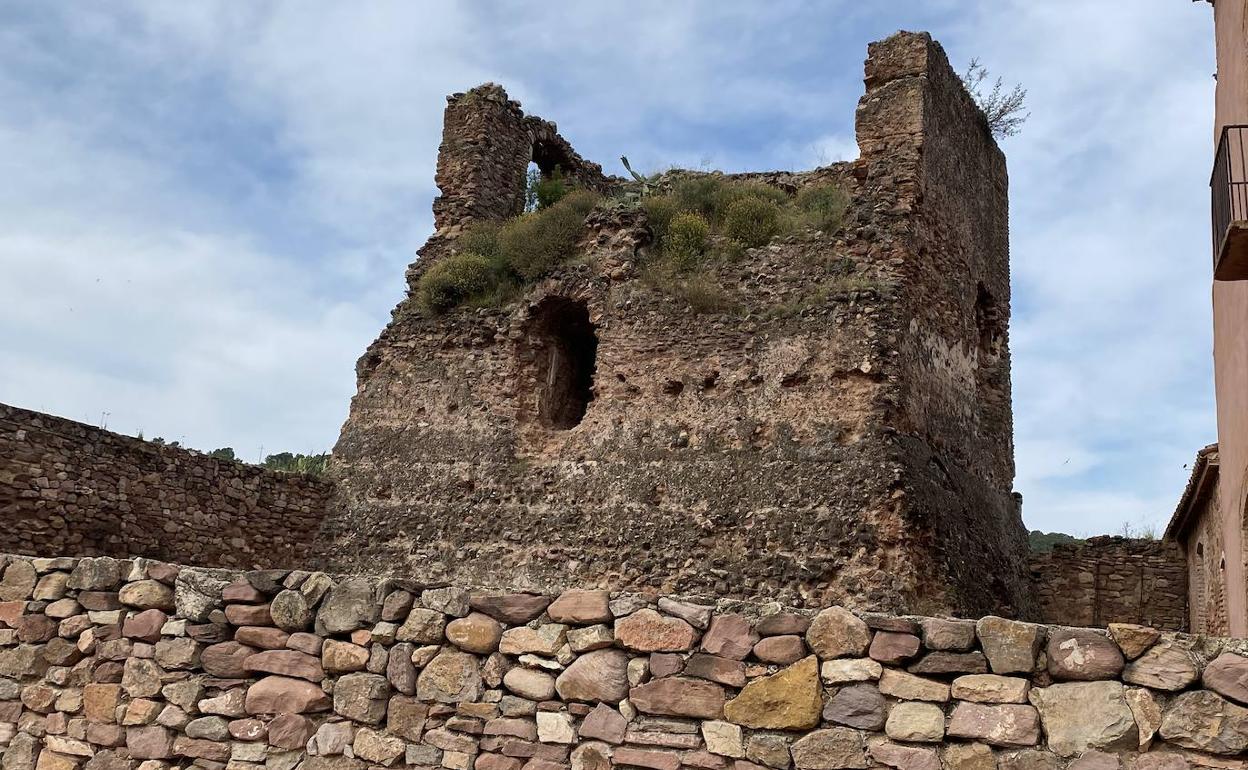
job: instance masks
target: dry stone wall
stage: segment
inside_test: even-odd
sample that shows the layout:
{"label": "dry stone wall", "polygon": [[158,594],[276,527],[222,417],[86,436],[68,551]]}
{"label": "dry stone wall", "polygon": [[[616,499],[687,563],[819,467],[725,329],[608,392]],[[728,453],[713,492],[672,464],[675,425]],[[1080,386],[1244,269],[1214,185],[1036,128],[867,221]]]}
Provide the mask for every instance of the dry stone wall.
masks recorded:
{"label": "dry stone wall", "polygon": [[0,551],[32,554],[52,552],[85,555],[139,556],[245,568],[300,563],[323,517],[332,489],[328,483],[301,475],[278,473],[242,463],[215,460],[203,454],[148,442],[58,417],[0,404]]}
{"label": "dry stone wall", "polygon": [[1143,623],[1160,629],[1180,631],[1188,630],[1188,568],[1181,547],[1171,541],[1132,539],[1111,536],[1093,537],[1081,544],[1058,544],[1050,552],[1033,554],[1031,560],[1032,585],[1045,622],[1076,626],[1099,626],[1119,622]]}
{"label": "dry stone wall", "polygon": [[991,616],[978,621],[860,614],[839,607],[797,612],[770,605],[571,590],[549,595],[424,585],[411,581],[280,570],[241,572],[188,568],[147,560],[0,557],[0,747],[3,770],[156,770],[192,766],[216,770],[362,770],[375,767],[446,768],[450,770],[603,770],[615,766],[659,770],[828,770],[890,767],[899,770],[1058,770],[1166,770],[1243,767],[1248,751],[1248,644],[1115,624],[1105,631],[1035,625]]}

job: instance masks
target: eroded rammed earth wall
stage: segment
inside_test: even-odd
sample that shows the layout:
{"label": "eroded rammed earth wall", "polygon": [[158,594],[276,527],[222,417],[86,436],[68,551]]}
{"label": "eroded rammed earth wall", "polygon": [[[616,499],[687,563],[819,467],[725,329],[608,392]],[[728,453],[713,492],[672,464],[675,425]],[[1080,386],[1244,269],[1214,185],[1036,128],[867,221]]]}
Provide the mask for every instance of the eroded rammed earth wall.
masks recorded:
{"label": "eroded rammed earth wall", "polygon": [[[608,204],[590,215],[579,255],[501,308],[466,308],[432,317],[410,296],[357,365],[358,390],[334,453],[339,502],[316,546],[326,565],[342,571],[383,567],[467,583],[486,581],[542,590],[569,583],[656,593],[677,591],[772,599],[814,607],[833,603],[898,610],[1035,615],[1027,583],[1025,532],[1011,495],[1013,472],[1009,403],[1007,186],[1004,158],[940,48],[926,34],[900,33],[871,47],[855,123],[861,158],[809,172],[739,175],[794,194],[807,186],[834,182],[852,199],[839,232],[798,232],[709,265],[705,277],[721,294],[720,309],[701,315],[645,277],[651,238],[641,210]],[[615,182],[574,154],[548,123],[526,116],[497,86],[487,85],[450,97],[438,165],[437,231],[407,275],[413,288],[427,267],[459,249],[456,239],[466,224],[520,213],[519,183],[529,158],[548,165],[556,156],[582,186],[608,190]],[[540,417],[548,356],[541,314],[552,300],[581,308],[597,339],[591,401],[578,425],[553,428]]]}
{"label": "eroded rammed earth wall", "polygon": [[1059,770],[1169,770],[1242,767],[1248,744],[1248,644],[1162,633],[1140,626],[1114,626],[1104,631],[1040,626],[992,617],[977,621],[857,614],[845,610],[789,611],[777,606],[574,590],[546,596],[284,570],[243,573],[187,568],[149,560],[0,557],[0,748],[3,770],[153,770],[194,766],[215,770],[363,770],[370,767],[447,768],[451,770],[605,770],[611,766],[666,770],[824,770],[890,767],[900,770]]}
{"label": "eroded rammed earth wall", "polygon": [[19,553],[72,553],[80,555],[141,556],[241,568],[302,564],[323,517],[332,491],[329,484],[312,477],[274,472],[242,463],[216,460],[200,453],[152,443],[66,419],[0,404],[0,550]]}

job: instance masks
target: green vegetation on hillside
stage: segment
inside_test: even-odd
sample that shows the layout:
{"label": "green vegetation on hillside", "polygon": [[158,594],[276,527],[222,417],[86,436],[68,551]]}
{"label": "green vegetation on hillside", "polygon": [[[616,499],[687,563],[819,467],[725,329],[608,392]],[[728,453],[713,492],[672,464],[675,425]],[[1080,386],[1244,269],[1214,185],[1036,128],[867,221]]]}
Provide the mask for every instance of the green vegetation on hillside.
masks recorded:
{"label": "green vegetation on hillside", "polygon": [[1082,544],[1084,540],[1065,533],[1045,533],[1038,530],[1034,530],[1029,533],[1029,542],[1030,550],[1035,553],[1045,553],[1053,550],[1054,546],[1058,544]]}

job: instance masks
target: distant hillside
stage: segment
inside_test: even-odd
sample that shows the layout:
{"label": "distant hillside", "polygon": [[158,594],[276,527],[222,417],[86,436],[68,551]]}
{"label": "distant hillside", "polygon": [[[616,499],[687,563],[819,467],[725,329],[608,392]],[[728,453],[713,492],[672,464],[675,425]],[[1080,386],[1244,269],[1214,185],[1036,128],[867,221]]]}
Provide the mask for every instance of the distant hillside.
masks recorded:
{"label": "distant hillside", "polygon": [[1032,552],[1046,552],[1051,551],[1056,544],[1063,543],[1069,543],[1076,544],[1085,542],[1084,540],[1064,533],[1045,533],[1038,530],[1034,530],[1029,533],[1029,545]]}

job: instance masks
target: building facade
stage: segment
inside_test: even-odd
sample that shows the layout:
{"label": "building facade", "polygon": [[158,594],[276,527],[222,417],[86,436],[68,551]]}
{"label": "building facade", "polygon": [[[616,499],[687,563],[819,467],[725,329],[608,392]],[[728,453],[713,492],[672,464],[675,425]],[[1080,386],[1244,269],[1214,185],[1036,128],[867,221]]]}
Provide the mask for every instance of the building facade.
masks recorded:
{"label": "building facade", "polygon": [[1214,360],[1218,442],[1198,454],[1192,477],[1166,534],[1181,543],[1189,559],[1191,631],[1248,635],[1248,592],[1246,588],[1245,507],[1248,502],[1248,168],[1244,165],[1248,154],[1248,21],[1247,0],[1215,0],[1212,4],[1216,45],[1216,77],[1213,167],[1211,178],[1211,209],[1213,257],[1212,308],[1214,336]]}

